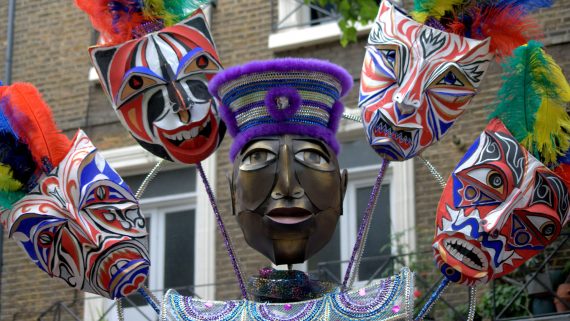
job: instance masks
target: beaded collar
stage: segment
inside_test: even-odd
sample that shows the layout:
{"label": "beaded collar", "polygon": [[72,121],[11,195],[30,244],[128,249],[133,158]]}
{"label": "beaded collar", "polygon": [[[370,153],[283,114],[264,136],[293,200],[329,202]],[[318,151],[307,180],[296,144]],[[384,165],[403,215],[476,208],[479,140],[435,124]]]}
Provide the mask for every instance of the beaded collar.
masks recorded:
{"label": "beaded collar", "polygon": [[292,303],[263,303],[246,300],[224,301],[207,301],[183,296],[170,289],[164,297],[161,314],[161,320],[178,321],[220,321],[249,320],[264,321],[268,320],[281,321],[299,321],[320,320],[324,321],[351,320],[411,320],[413,313],[413,275],[408,268],[403,268],[398,275],[377,281],[363,288],[343,293],[339,289],[318,299]]}

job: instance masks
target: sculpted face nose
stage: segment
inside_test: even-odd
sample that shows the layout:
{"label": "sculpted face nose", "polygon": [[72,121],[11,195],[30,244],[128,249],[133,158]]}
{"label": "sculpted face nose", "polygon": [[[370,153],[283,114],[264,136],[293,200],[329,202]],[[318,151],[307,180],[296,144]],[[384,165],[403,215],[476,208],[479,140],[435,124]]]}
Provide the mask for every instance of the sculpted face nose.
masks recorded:
{"label": "sculpted face nose", "polygon": [[305,193],[295,176],[293,165],[293,154],[289,147],[285,144],[280,148],[279,159],[279,164],[277,176],[277,181],[273,190],[271,193],[271,197],[276,200],[286,198],[293,198],[297,199],[303,197]]}

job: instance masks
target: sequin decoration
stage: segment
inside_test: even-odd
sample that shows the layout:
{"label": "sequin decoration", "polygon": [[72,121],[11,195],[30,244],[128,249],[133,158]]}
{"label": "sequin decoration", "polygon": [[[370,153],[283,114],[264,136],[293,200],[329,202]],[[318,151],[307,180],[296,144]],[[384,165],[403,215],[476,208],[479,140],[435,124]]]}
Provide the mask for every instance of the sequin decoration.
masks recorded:
{"label": "sequin decoration", "polygon": [[[196,321],[200,320],[217,321],[249,320],[262,321],[270,320],[279,321],[295,321],[314,320],[329,321],[352,320],[411,320],[413,312],[413,274],[405,267],[398,275],[372,283],[362,291],[358,289],[348,292],[335,291],[318,299],[293,303],[273,304],[249,301],[245,300],[220,302],[206,301],[180,295],[174,290],[168,291],[163,302],[163,310],[162,320],[177,321]],[[210,307],[206,307],[206,303],[211,303]]]}

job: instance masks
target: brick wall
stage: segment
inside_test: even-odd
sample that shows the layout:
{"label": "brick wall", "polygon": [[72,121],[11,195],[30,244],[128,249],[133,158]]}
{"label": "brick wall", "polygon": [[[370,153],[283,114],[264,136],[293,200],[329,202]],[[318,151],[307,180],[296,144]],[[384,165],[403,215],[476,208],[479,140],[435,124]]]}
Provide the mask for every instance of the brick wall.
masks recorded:
{"label": "brick wall", "polygon": [[[70,134],[77,127],[83,127],[98,146],[103,149],[135,144],[109,111],[109,106],[97,85],[86,81],[90,65],[86,49],[91,42],[91,28],[86,17],[67,0],[17,0],[13,80],[31,82],[40,88],[49,104],[54,108],[54,114],[61,128]],[[274,53],[268,49],[268,37],[271,31],[271,13],[270,0],[220,0],[212,15],[212,29],[223,63],[226,67],[257,59],[266,59],[276,56],[298,56],[323,58],[344,66],[358,80],[364,49],[364,39],[343,49],[335,42],[284,52]],[[4,239],[4,265],[2,269],[0,303],[0,320],[36,320],[39,313],[58,301],[72,303],[77,293],[58,281],[50,279],[34,265],[12,241]],[[467,147],[485,126],[486,112],[483,107],[492,103],[500,80],[500,68],[495,64],[491,68],[480,94],[462,118],[440,143],[427,150],[424,154],[444,176],[448,175]],[[219,172],[216,184],[219,205],[246,276],[255,274],[256,270],[269,262],[246,245],[234,217],[230,215],[229,195],[225,175],[232,167],[227,155],[231,139],[228,135],[217,154]],[[441,190],[420,162],[416,162],[416,214],[418,250],[429,249],[433,233],[434,212]],[[570,49],[570,0],[560,0],[554,9],[547,10],[537,16],[545,24],[546,43],[550,44],[548,49],[570,76],[570,59],[567,53]],[[223,244],[218,236],[216,252],[216,283],[230,285],[217,286],[217,299],[238,298],[239,292]],[[7,0],[0,2],[0,35],[6,35]],[[358,83],[346,101],[348,107],[356,107]],[[0,62],[5,60],[5,41],[0,41]],[[0,78],[4,73],[4,64],[0,63]],[[458,292],[460,288],[452,288],[449,293]],[[426,258],[427,266],[431,266],[431,258]],[[81,314],[79,303],[74,309]],[[454,137],[460,142],[458,147],[454,142]]]}
{"label": "brick wall", "polygon": [[[12,81],[24,81],[33,83],[39,88],[49,105],[53,107],[55,118],[62,129],[69,129],[84,125],[85,114],[87,109],[88,91],[87,76],[90,65],[86,49],[89,44],[91,35],[90,26],[86,17],[73,6],[73,0],[18,0],[16,8],[14,40],[13,75]],[[5,236],[3,263],[1,279],[0,312],[0,320],[36,320],[39,314],[56,302],[61,301],[71,304],[75,297],[82,297],[80,293],[69,289],[63,281],[51,279],[29,260],[22,250],[16,244]],[[0,1],[0,79],[4,77],[6,42],[8,0]],[[77,304],[71,307],[77,313],[81,313],[81,305]]]}
{"label": "brick wall", "polygon": [[[268,49],[268,39],[271,29],[271,10],[270,1],[264,0],[234,0],[232,1],[219,1],[217,8],[213,10],[212,21],[211,25],[213,34],[223,66],[227,67],[244,63],[251,60],[270,59],[274,55]],[[226,175],[233,169],[228,157],[228,152],[231,141],[231,137],[227,134],[217,154],[218,178],[216,186],[218,203],[221,212],[227,229],[232,239],[245,278],[256,273],[258,269],[269,264],[270,262],[248,246],[245,241],[235,218],[231,215],[229,190]],[[240,298],[240,294],[227,253],[219,235],[217,235],[216,256],[216,283],[220,284],[216,289],[216,299],[231,299]]]}

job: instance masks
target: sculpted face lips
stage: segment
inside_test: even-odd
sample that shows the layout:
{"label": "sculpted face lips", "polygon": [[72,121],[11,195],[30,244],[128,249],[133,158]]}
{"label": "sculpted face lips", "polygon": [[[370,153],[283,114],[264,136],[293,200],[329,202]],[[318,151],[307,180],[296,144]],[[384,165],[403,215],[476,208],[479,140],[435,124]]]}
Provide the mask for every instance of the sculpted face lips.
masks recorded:
{"label": "sculpted face lips", "polygon": [[340,174],[335,154],[327,145],[320,141],[297,135],[285,135],[280,137],[272,136],[254,141],[244,147],[234,163],[234,171],[230,180],[233,208],[248,244],[266,256],[276,264],[285,264],[302,263],[326,244],[334,232],[340,214],[344,192],[345,173]]}

